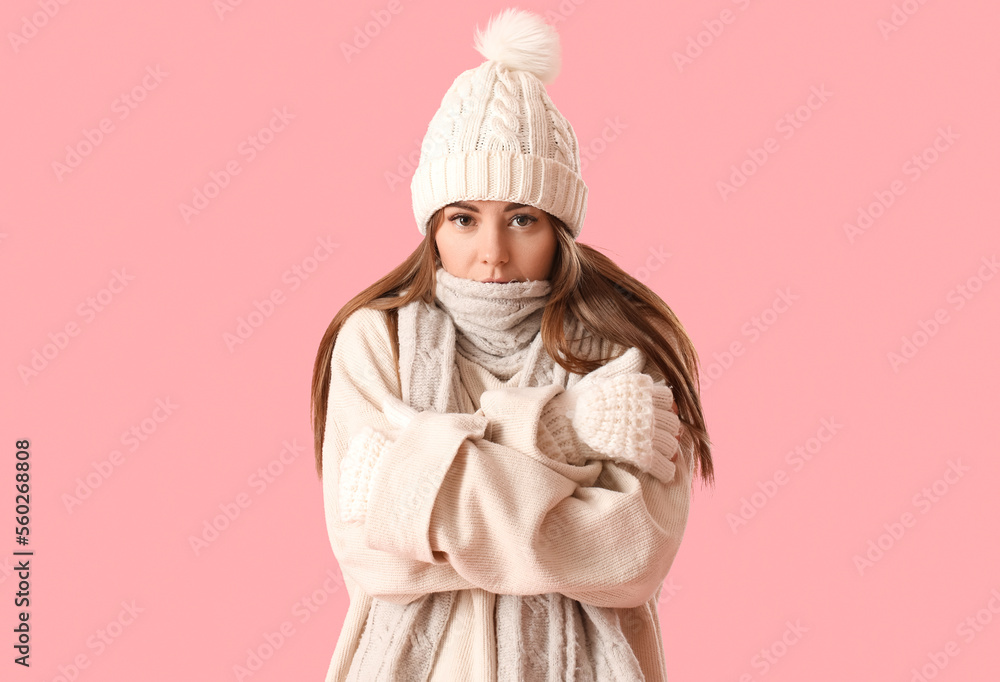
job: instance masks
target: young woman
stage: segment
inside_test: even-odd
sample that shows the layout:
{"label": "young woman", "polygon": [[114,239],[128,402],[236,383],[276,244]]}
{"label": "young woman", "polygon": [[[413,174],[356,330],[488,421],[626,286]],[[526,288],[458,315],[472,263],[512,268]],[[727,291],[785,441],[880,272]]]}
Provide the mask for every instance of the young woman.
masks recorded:
{"label": "young woman", "polygon": [[667,680],[656,601],[684,534],[694,473],[713,481],[712,459],[698,392],[697,354],[678,319],[658,295],[594,249],[577,242],[585,214],[587,189],[580,176],[577,137],[544,91],[560,70],[558,35],[539,16],[510,8],[492,20],[474,46],[488,61],[458,76],[431,122],[411,186],[414,212],[423,241],[404,263],[349,301],[335,316],[319,345],[312,385],[316,464],[323,485],[328,533],[351,600],[326,680],[489,680],[496,681]]}

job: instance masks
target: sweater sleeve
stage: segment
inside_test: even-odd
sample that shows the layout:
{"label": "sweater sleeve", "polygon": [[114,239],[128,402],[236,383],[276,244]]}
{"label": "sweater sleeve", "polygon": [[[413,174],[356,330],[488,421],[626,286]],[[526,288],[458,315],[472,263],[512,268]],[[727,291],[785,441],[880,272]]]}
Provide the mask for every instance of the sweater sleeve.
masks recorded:
{"label": "sweater sleeve", "polygon": [[[541,573],[549,567],[545,552],[557,556],[557,571],[579,568],[584,574],[579,586],[575,584],[552,589],[584,603],[617,608],[637,606],[656,592],[667,574],[679,549],[687,521],[694,464],[695,442],[681,421],[675,438],[654,439],[654,465],[647,471],[625,460],[610,460],[605,454],[593,451],[580,440],[564,415],[559,414],[551,399],[561,391],[547,388],[503,388],[483,392],[480,411],[490,418],[491,443],[483,449],[492,452],[493,444],[525,452],[581,486],[565,497],[554,494],[538,502],[543,517],[523,559],[526,570]],[[642,372],[653,376],[655,385],[667,385],[655,365],[647,362]],[[595,481],[580,480],[577,474],[596,465],[600,473]],[[676,412],[669,408],[662,411],[673,419],[656,418],[660,427],[671,421],[677,425]],[[571,466],[567,461],[585,461],[587,466]],[[561,579],[572,580],[573,576],[567,572]],[[451,558],[461,574],[464,570]],[[527,474],[524,485],[531,485]]]}
{"label": "sweater sleeve", "polygon": [[323,451],[323,494],[327,529],[334,554],[345,577],[370,596],[400,604],[410,603],[424,594],[472,588],[473,584],[460,576],[448,562],[431,563],[372,548],[366,543],[364,527],[342,522],[339,507],[339,486],[340,464],[347,451],[349,437],[365,424],[386,431],[391,426],[380,408],[381,397],[387,390],[400,397],[385,325],[380,310],[362,309],[347,318],[338,335],[331,362],[331,376]]}
{"label": "sweater sleeve", "polygon": [[[689,459],[674,452],[674,474],[663,481],[627,463],[592,460],[581,466],[555,460],[538,448],[537,433],[541,410],[563,388],[552,384],[506,403],[511,411],[492,423],[480,412],[470,415],[422,411],[396,434],[372,483],[363,535],[370,548],[431,565],[449,565],[470,584],[495,593],[528,595],[555,592],[598,606],[624,608],[643,605],[660,586],[678,550],[687,519],[691,476]],[[350,364],[355,377],[369,380],[365,388],[348,380],[340,390],[358,394],[344,404],[380,404],[375,395],[390,390],[383,363],[393,372],[391,355],[349,358],[346,345],[344,360]],[[352,348],[362,354],[377,351],[381,344]],[[681,431],[681,453],[690,452],[690,442]],[[354,414],[371,419],[370,412],[347,408]]]}

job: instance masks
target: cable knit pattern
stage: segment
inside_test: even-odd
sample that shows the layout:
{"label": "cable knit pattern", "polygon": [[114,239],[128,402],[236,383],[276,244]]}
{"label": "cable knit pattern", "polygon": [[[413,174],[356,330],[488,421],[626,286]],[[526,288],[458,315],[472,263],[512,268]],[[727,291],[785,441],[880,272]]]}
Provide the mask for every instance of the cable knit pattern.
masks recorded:
{"label": "cable knit pattern", "polygon": [[[542,350],[540,330],[542,310],[552,291],[549,280],[523,282],[485,283],[452,275],[440,266],[436,272],[435,304],[445,315],[413,315],[405,308],[400,311],[400,341],[415,344],[414,367],[404,372],[401,367],[401,376],[427,376],[432,367],[420,368],[419,360],[430,355],[419,350],[428,347],[430,339],[449,336],[426,328],[410,326],[414,321],[445,323],[449,321],[457,328],[454,352],[480,365],[505,382],[521,371],[517,385],[529,391],[551,383],[555,362]],[[610,623],[617,618],[600,607],[581,604],[561,594],[537,595],[496,594],[496,627],[509,635],[497,641],[498,682],[585,680],[643,680],[640,666],[621,630]],[[442,364],[432,369],[441,372],[437,380],[441,387],[453,385],[449,375],[454,372],[446,349]],[[567,654],[574,663],[568,669]]]}
{"label": "cable knit pattern", "polygon": [[[362,308],[346,320],[334,349],[324,462],[327,520],[335,552],[351,594],[351,604],[326,681],[358,680],[537,682],[608,680],[662,682],[666,679],[656,606],[659,586],[674,556],[686,522],[693,458],[693,440],[681,433],[683,457],[671,459],[671,433],[677,433],[665,387],[659,379],[649,391],[648,413],[657,415],[651,437],[656,456],[647,477],[622,452],[600,453],[582,441],[556,398],[573,392],[594,416],[617,396],[596,401],[582,396],[606,394],[613,378],[640,372],[645,361],[634,348],[585,377],[569,373],[553,361],[540,342],[540,314],[549,294],[541,283],[489,284],[439,275],[433,305],[418,299],[399,310],[400,398],[383,313]],[[571,325],[566,334],[583,358],[606,357],[615,350]],[[522,366],[510,375],[503,358],[521,352]],[[621,406],[648,396],[640,390],[625,391]]]}
{"label": "cable knit pattern", "polygon": [[[430,216],[441,207],[458,200],[483,200],[510,201],[533,205],[563,220],[575,238],[581,233],[586,214],[588,188],[582,177],[579,144],[573,127],[554,105],[539,75],[555,75],[533,72],[522,65],[488,57],[488,52],[477,47],[487,60],[459,74],[444,95],[439,108],[430,121],[421,145],[419,161],[411,180],[412,209],[420,233],[425,234]],[[513,21],[537,22],[534,29],[549,32],[543,19],[528,12],[514,12]],[[559,52],[558,34],[551,30],[549,50]],[[524,34],[509,36],[514,48]]]}
{"label": "cable knit pattern", "polygon": [[479,147],[484,148],[523,152],[518,134],[520,128],[517,85],[511,77],[511,72],[505,69],[497,69],[493,88],[493,97],[490,103],[488,118],[489,125],[484,127],[480,133]]}
{"label": "cable knit pattern", "polygon": [[372,479],[375,477],[382,454],[390,442],[385,435],[366,425],[362,430],[351,439],[348,449],[340,465],[340,490],[339,494],[341,518],[345,523],[360,522],[365,519]]}

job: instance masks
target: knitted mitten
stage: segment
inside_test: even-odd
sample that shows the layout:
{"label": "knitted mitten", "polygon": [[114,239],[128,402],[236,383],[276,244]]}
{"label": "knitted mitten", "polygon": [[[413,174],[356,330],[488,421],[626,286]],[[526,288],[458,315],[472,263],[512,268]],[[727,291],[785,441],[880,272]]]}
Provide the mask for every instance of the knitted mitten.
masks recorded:
{"label": "knitted mitten", "polygon": [[[569,430],[590,449],[599,453],[599,457],[629,463],[664,480],[669,480],[673,472],[672,458],[679,448],[680,419],[672,410],[673,398],[669,386],[655,385],[651,376],[643,373],[629,373],[590,381],[583,390],[568,390],[553,397],[541,415],[546,421],[546,434],[557,442],[566,442]],[[568,457],[570,463],[583,464],[580,460],[591,459],[586,450],[578,447],[576,461]],[[563,447],[564,452],[574,450]]]}
{"label": "knitted mitten", "polygon": [[[343,523],[361,522],[365,520],[372,484],[378,473],[383,453],[395,441],[383,433],[374,429],[369,425],[365,425],[348,442],[348,448],[340,463],[339,494],[340,517]],[[383,412],[391,424],[403,429],[418,412],[393,396],[389,396],[382,400]]]}
{"label": "knitted mitten", "polygon": [[339,494],[340,517],[343,523],[361,522],[365,519],[372,482],[378,470],[382,454],[392,442],[384,434],[367,425],[351,438],[346,452],[340,463]]}

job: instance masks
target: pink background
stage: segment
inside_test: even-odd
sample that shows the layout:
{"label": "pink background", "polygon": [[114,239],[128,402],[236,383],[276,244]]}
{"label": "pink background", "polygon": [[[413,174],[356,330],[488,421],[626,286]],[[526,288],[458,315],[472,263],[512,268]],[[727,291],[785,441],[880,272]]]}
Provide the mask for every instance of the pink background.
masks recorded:
{"label": "pink background", "polygon": [[[309,425],[310,376],[317,346],[330,319],[347,300],[395,266],[418,244],[406,167],[452,79],[483,60],[472,48],[473,30],[506,4],[242,2],[221,13],[213,2],[160,3],[11,0],[3,10],[0,261],[3,308],[2,503],[8,537],[0,566],[5,680],[230,680],[269,639],[280,644],[248,680],[322,680],[348,604],[326,531]],[[1000,285],[997,213],[999,6],[974,1],[809,3],[770,0],[622,4],[567,1],[518,5],[545,14],[560,32],[565,64],[548,92],[579,135],[591,197],[580,241],[599,248],[661,295],[683,321],[701,355],[704,404],[719,477],[716,490],[697,485],[685,540],[664,588],[660,611],[670,680],[992,680],[1000,671],[1000,591],[996,435]],[[13,665],[14,442],[31,441],[31,669]],[[185,219],[181,208],[228,166],[239,170],[199,213]],[[239,345],[225,340],[275,289],[279,301]],[[242,153],[278,109],[291,115],[255,154]],[[190,543],[226,508],[240,513],[197,552]],[[367,27],[372,36],[349,60],[341,49]],[[100,484],[68,511],[66,502],[89,477]],[[748,175],[740,187],[719,190],[741,165]]]}

